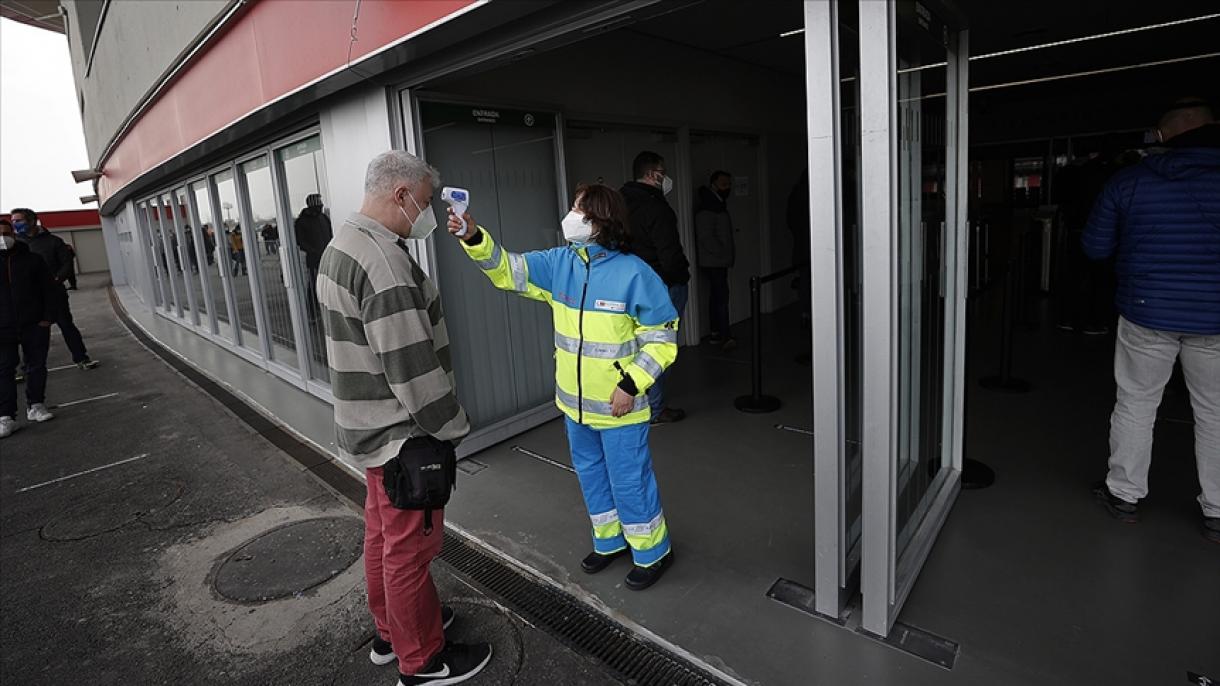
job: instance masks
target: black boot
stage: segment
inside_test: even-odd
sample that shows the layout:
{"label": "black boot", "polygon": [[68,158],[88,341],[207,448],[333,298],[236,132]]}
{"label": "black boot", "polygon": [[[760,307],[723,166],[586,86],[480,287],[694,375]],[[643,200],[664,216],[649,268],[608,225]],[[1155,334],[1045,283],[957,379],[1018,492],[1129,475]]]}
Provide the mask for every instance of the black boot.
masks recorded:
{"label": "black boot", "polygon": [[672,550],[658,562],[648,567],[635,566],[626,578],[625,583],[630,590],[639,591],[645,590],[657,582],[668,568],[672,566],[674,559],[674,554]]}
{"label": "black boot", "polygon": [[606,568],[616,559],[626,554],[629,549],[624,549],[613,553],[605,554],[593,552],[588,555],[582,560],[581,565],[582,570],[588,574],[595,574],[602,571]]}

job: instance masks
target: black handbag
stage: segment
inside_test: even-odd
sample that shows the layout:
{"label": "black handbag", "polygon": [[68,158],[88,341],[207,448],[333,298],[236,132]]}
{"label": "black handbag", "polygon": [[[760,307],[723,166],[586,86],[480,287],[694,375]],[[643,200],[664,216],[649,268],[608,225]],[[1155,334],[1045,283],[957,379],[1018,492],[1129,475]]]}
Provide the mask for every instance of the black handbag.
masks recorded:
{"label": "black handbag", "polygon": [[428,436],[408,440],[403,444],[398,455],[383,466],[383,484],[390,503],[396,508],[408,510],[422,510],[424,514],[424,535],[430,535],[433,529],[432,512],[446,506],[456,485],[456,453],[453,444]]}

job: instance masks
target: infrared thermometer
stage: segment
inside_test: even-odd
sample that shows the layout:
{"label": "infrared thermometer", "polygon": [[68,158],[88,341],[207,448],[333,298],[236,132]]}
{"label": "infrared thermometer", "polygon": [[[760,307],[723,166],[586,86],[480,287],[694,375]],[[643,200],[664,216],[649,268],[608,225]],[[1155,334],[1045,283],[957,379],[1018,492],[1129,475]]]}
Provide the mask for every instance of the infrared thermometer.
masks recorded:
{"label": "infrared thermometer", "polygon": [[468,234],[470,229],[467,225],[464,215],[468,208],[470,203],[470,192],[466,189],[454,187],[444,187],[442,191],[441,198],[450,206],[462,225],[462,230],[457,236],[462,239]]}

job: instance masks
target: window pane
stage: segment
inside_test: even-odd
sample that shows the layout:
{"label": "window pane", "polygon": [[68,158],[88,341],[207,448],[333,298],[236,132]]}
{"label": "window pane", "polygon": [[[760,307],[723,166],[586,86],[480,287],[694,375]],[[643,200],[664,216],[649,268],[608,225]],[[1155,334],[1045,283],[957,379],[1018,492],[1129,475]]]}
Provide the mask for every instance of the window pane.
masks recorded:
{"label": "window pane", "polygon": [[299,363],[297,354],[289,300],[291,296],[286,283],[287,275],[281,261],[281,245],[271,171],[267,157],[261,157],[241,165],[241,171],[247,188],[251,226],[245,236],[250,255],[258,266],[270,337],[272,358],[282,364],[296,368]]}
{"label": "window pane", "polygon": [[[177,218],[180,226],[179,232],[183,256],[184,272],[192,293],[194,305],[199,315],[199,322],[208,326],[207,305],[204,296],[195,241],[194,230],[185,188],[180,188],[175,191],[177,202]],[[189,265],[189,272],[185,272],[185,265]]]}
{"label": "window pane", "polygon": [[205,259],[203,274],[205,282],[211,293],[219,328],[222,335],[232,340],[232,332],[225,293],[225,282],[226,270],[229,260],[226,250],[222,249],[227,241],[216,241],[216,227],[213,216],[209,190],[206,181],[199,181],[190,187],[195,200],[196,210]]}
{"label": "window pane", "polygon": [[239,322],[242,332],[241,341],[244,347],[259,351],[258,336],[251,286],[248,277],[244,243],[237,200],[235,180],[231,170],[215,175],[214,180],[223,217],[220,221],[223,228],[223,245],[217,248],[226,252],[228,265]]}
{"label": "window pane", "polygon": [[299,276],[298,281],[304,285],[302,296],[304,310],[307,315],[306,338],[311,378],[329,381],[324,334],[315,290],[319,263],[322,253],[332,237],[332,227],[327,204],[328,196],[324,172],[325,165],[319,137],[315,136],[277,151],[282,165],[288,203],[294,214],[292,227],[295,244],[293,266]]}
{"label": "window pane", "polygon": [[167,241],[167,253],[169,260],[177,305],[183,312],[184,316],[190,316],[191,307],[187,292],[189,280],[184,270],[185,261],[180,238],[176,227],[180,224],[179,213],[170,195],[166,194],[161,197],[162,209],[162,229]]}
{"label": "window pane", "polygon": [[171,244],[169,238],[169,234],[166,230],[165,214],[167,209],[162,206],[160,198],[152,198],[150,202],[150,222],[153,229],[156,244],[155,248],[163,286],[164,304],[167,312],[176,312],[180,295],[173,276]]}

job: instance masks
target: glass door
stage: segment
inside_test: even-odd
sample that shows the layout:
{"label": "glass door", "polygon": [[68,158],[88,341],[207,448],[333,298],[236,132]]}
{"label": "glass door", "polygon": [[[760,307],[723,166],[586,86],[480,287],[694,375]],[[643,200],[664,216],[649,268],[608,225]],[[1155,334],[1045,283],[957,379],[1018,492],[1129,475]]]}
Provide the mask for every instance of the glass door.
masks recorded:
{"label": "glass door", "polygon": [[965,295],[963,248],[964,212],[959,205],[961,154],[964,149],[965,46],[945,9],[933,3],[905,0],[889,3],[860,2],[860,79],[862,138],[863,376],[863,557],[862,561],[863,629],[887,636],[957,495],[960,474],[961,364],[960,307]]}
{"label": "glass door", "polygon": [[[465,452],[478,450],[554,417],[554,369],[551,312],[547,306],[493,289],[453,239],[443,235],[431,243],[447,321],[458,390],[476,432],[463,446]],[[418,108],[423,157],[442,172],[443,184],[466,188],[471,194],[471,212],[504,248],[521,253],[558,246],[562,190],[558,180],[556,118],[553,113],[422,101]],[[439,187],[434,201],[439,217],[444,217]],[[502,344],[493,346],[480,344],[489,334]]]}

